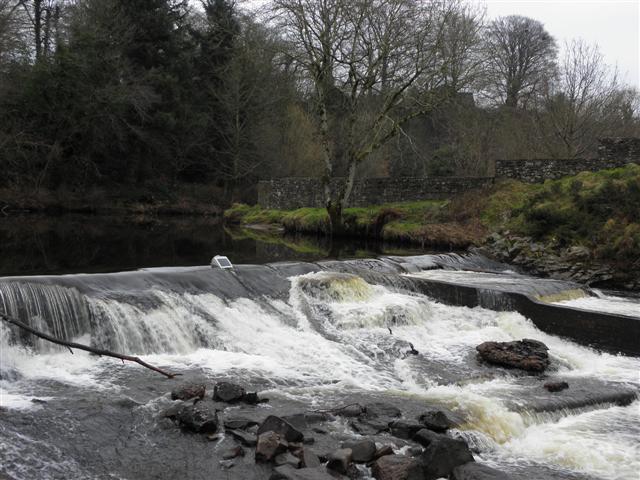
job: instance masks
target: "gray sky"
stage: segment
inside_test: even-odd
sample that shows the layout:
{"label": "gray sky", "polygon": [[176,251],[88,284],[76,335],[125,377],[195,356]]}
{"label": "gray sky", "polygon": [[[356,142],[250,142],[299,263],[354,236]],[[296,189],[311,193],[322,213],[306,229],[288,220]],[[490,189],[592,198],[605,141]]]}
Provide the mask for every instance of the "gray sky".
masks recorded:
{"label": "gray sky", "polygon": [[617,64],[622,79],[627,83],[640,89],[640,0],[485,0],[488,18],[492,19],[499,16],[518,14],[540,20],[556,39],[561,47],[565,39],[581,38],[590,43],[597,43],[607,62],[612,65]]}

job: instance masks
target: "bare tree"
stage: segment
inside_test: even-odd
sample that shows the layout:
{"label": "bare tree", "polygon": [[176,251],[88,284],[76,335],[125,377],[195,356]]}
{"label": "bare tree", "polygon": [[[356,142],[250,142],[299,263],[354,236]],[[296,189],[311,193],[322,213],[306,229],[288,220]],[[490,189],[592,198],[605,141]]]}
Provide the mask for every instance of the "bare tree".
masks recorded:
{"label": "bare tree", "polygon": [[499,18],[490,23],[485,34],[485,44],[487,63],[486,75],[488,81],[487,90],[493,100],[511,107],[523,106],[538,92],[541,86],[554,72],[557,49],[556,43],[552,36],[546,31],[542,23],[527,17],[514,15]]}
{"label": "bare tree", "polygon": [[[280,31],[290,44],[287,53],[306,74],[317,118],[319,137],[323,146],[324,170],[322,181],[324,196],[333,234],[340,234],[343,228],[342,213],[348,202],[361,163],[399,133],[406,122],[431,110],[444,98],[441,52],[446,20],[454,13],[456,4],[447,5],[409,0],[273,0],[272,7]],[[344,182],[331,182],[338,164],[345,165],[347,178]]]}
{"label": "bare tree", "polygon": [[596,140],[604,136],[630,134],[629,128],[637,124],[626,112],[633,109],[632,104],[637,97],[631,90],[623,89],[618,79],[617,70],[607,65],[597,46],[588,44],[581,40],[575,40],[566,44],[564,57],[561,61],[555,81],[545,93],[538,115],[538,122],[546,138],[542,141],[551,156],[562,158],[574,158],[595,152]]}

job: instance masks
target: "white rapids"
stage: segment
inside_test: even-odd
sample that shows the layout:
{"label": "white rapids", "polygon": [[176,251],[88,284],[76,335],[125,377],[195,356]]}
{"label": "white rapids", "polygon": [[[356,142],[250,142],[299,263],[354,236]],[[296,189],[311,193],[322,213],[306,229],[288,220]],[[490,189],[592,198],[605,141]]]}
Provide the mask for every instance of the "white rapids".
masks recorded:
{"label": "white rapids", "polygon": [[[532,337],[547,344],[558,374],[567,379],[588,377],[601,378],[636,388],[640,385],[640,359],[601,353],[538,330],[530,321],[517,313],[446,306],[421,295],[398,292],[382,286],[371,285],[352,275],[322,272],[293,277],[289,299],[240,298],[226,301],[211,293],[196,294],[156,291],[154,306],[147,309],[110,299],[89,299],[89,308],[100,321],[91,340],[107,335],[114,346],[125,352],[142,354],[147,361],[173,369],[201,368],[215,375],[241,376],[266,379],[282,395],[314,403],[344,392],[373,392],[405,395],[445,406],[467,417],[460,434],[483,447],[478,460],[497,465],[540,463],[556,469],[605,479],[636,480],[640,467],[640,418],[638,401],[626,407],[613,406],[564,412],[555,416],[538,415],[513,407],[524,388],[515,376],[488,377],[474,374],[474,346],[487,340],[506,341]],[[9,409],[38,408],[38,381],[45,379],[109,391],[121,389],[109,376],[115,361],[78,352],[71,356],[64,350],[37,353],[9,343],[7,328],[1,328],[0,360],[3,374],[0,378],[0,406]],[[421,365],[435,364],[443,366],[443,376],[433,375],[405,353],[410,342],[422,355]],[[19,455],[13,446],[0,441],[1,455]]]}

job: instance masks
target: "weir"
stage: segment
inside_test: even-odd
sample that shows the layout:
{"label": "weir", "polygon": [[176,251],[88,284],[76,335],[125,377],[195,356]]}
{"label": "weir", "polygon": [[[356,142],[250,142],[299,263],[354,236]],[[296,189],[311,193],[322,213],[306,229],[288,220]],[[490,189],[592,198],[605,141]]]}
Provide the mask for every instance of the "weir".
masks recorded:
{"label": "weir", "polygon": [[[323,261],[315,263],[286,262],[263,265],[238,265],[232,270],[213,269],[209,267],[155,268],[122,273],[0,278],[0,307],[9,314],[63,339],[70,339],[92,331],[104,340],[108,335],[105,318],[109,313],[103,302],[115,299],[143,312],[161,306],[167,295],[200,294],[211,293],[222,299],[259,298],[283,299],[288,297],[291,284],[289,278],[313,272],[328,271],[354,274],[373,284],[383,285],[399,290],[418,292],[448,305],[485,308],[498,311],[518,311],[545,332],[566,337],[583,344],[614,353],[640,356],[640,317],[593,311],[545,302],[540,299],[549,296],[562,297],[563,292],[581,292],[585,296],[594,294],[573,283],[521,276],[509,271],[509,267],[475,254],[467,255],[448,254],[337,261]],[[90,307],[87,297],[95,300]]]}

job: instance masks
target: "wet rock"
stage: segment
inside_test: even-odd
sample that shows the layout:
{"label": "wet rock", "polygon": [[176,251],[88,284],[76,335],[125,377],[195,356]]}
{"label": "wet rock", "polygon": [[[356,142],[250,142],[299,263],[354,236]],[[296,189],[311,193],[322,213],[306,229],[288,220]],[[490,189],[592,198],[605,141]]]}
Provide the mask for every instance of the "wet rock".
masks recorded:
{"label": "wet rock", "polygon": [[242,401],[247,393],[244,388],[236,384],[228,382],[218,382],[214,387],[213,399],[219,401],[230,403]]}
{"label": "wet rock", "polygon": [[189,400],[194,398],[203,399],[205,395],[206,388],[204,384],[194,383],[186,383],[177,387],[171,391],[171,400]]}
{"label": "wet rock", "polygon": [[358,463],[367,463],[373,460],[375,456],[377,448],[374,441],[366,439],[366,440],[353,441],[345,442],[341,445],[343,449],[352,449],[352,461]]}
{"label": "wet rock", "polygon": [[422,429],[424,429],[424,425],[416,423],[403,420],[396,420],[389,424],[390,430],[392,435],[406,440],[412,439],[415,434]]}
{"label": "wet rock", "polygon": [[327,463],[326,468],[339,473],[346,474],[352,461],[352,450],[348,448],[342,448],[344,449],[339,449],[331,453],[327,456]]}
{"label": "wet rock", "polygon": [[255,447],[257,444],[257,439],[256,435],[240,430],[231,430],[231,429],[227,431],[235,439],[244,445],[250,447]]}
{"label": "wet rock", "polygon": [[218,441],[222,439],[223,437],[224,436],[220,433],[211,433],[213,434],[209,434],[206,436],[207,440],[212,441]]}
{"label": "wet rock", "polygon": [[240,417],[231,417],[224,420],[224,424],[225,428],[233,430],[245,430],[260,423],[256,421],[251,419]]}
{"label": "wet rock", "polygon": [[348,405],[344,407],[334,410],[333,413],[338,416],[347,417],[357,417],[365,413],[365,408],[361,405],[355,404],[353,405]]}
{"label": "wet rock", "polygon": [[181,427],[187,430],[198,433],[214,433],[217,431],[219,422],[214,402],[203,400],[190,405],[183,405],[175,416],[175,419]]}
{"label": "wet rock", "polygon": [[420,462],[414,458],[402,455],[386,455],[375,461],[372,466],[372,474],[375,479],[380,480],[422,480],[422,468]]}
{"label": "wet rock", "polygon": [[563,381],[560,381],[556,382],[548,382],[543,385],[546,390],[550,392],[558,392],[569,388],[569,384],[567,382]]}
{"label": "wet rock", "polygon": [[451,477],[452,480],[511,480],[510,476],[503,472],[492,468],[485,465],[474,462],[471,462],[455,467],[452,472]]}
{"label": "wet rock", "polygon": [[389,431],[389,423],[393,421],[393,420],[389,418],[383,419],[379,418],[371,419],[365,419],[359,418],[349,423],[349,426],[357,433],[364,436],[376,435],[380,433]]}
{"label": "wet rock", "polygon": [[524,339],[520,341],[506,342],[484,342],[476,347],[480,357],[488,363],[535,372],[543,372],[549,364],[548,353],[548,348],[544,343],[534,340],[528,339]]}
{"label": "wet rock", "polygon": [[321,463],[319,458],[312,450],[308,449],[302,449],[300,452],[300,459],[303,467],[312,468],[320,467]]}
{"label": "wet rock", "polygon": [[424,446],[425,450],[418,457],[422,466],[423,476],[424,480],[435,480],[442,477],[448,477],[454,468],[469,462],[473,462],[474,459],[468,446],[465,441],[458,439],[454,439],[442,434],[435,433],[424,428],[415,435],[414,440]]}
{"label": "wet rock", "polygon": [[269,431],[278,433],[282,438],[288,442],[302,442],[304,438],[304,435],[285,420],[279,417],[273,415],[266,418],[264,422],[259,426],[257,433],[259,435]]}
{"label": "wet rock", "polygon": [[277,432],[269,431],[258,435],[258,436],[255,454],[255,462],[269,462],[274,459],[276,455],[286,452],[288,448],[288,444]]}
{"label": "wet rock", "polygon": [[374,458],[377,459],[383,456],[389,455],[393,455],[394,451],[392,447],[388,445],[386,445],[378,449],[377,449],[374,455]]}
{"label": "wet rock", "polygon": [[402,413],[398,408],[390,404],[385,403],[381,402],[375,402],[377,403],[366,404],[365,407],[366,418],[376,418],[383,417],[396,418],[401,417]]}
{"label": "wet rock", "polygon": [[440,410],[427,410],[421,414],[418,418],[420,423],[430,430],[437,432],[444,432],[453,426],[455,424],[447,416],[445,413]]}
{"label": "wet rock", "polygon": [[308,468],[296,469],[289,465],[286,465],[275,468],[269,480],[335,480],[335,478],[328,473],[322,468]]}
{"label": "wet rock", "polygon": [[233,460],[229,459],[230,460],[223,460],[219,461],[219,464],[222,469],[226,470],[234,467],[235,466],[235,462]]}
{"label": "wet rock", "polygon": [[237,446],[232,448],[225,453],[222,458],[225,460],[233,459],[237,457],[244,457],[245,455],[245,451],[241,446]]}
{"label": "wet rock", "polygon": [[275,456],[274,459],[274,463],[276,466],[289,465],[295,468],[299,467],[301,462],[300,459],[289,452],[285,452]]}
{"label": "wet rock", "polygon": [[306,417],[303,413],[296,414],[280,417],[287,422],[292,426],[298,430],[302,431],[307,429],[308,425]]}

